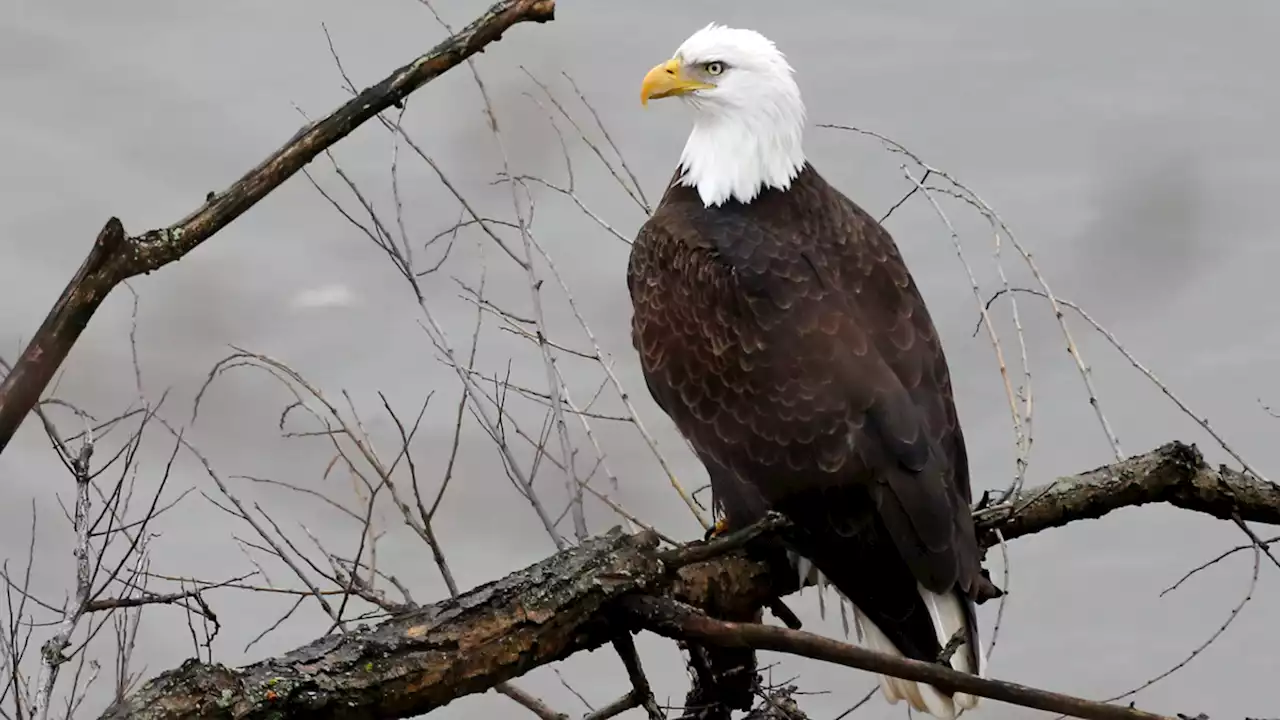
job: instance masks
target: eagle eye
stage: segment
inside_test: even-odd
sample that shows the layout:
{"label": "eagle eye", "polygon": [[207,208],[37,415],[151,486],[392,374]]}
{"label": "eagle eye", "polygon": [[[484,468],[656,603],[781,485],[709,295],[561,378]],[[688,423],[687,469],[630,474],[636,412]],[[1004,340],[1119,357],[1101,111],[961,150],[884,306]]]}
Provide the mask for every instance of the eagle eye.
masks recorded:
{"label": "eagle eye", "polygon": [[722,74],[725,68],[725,63],[718,61],[711,61],[704,65],[705,70],[709,75],[716,76]]}

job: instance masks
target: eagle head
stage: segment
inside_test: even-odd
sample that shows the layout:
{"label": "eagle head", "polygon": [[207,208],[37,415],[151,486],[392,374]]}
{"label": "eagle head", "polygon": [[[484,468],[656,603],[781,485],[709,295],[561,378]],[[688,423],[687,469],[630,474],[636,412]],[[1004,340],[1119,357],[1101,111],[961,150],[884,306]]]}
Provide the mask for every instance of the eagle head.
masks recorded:
{"label": "eagle head", "polygon": [[672,58],[650,70],[643,79],[641,91],[642,106],[652,99],[679,97],[694,110],[694,127],[681,157],[682,183],[697,188],[705,206],[712,207],[733,199],[747,204],[766,188],[787,189],[805,163],[802,139],[806,111],[791,66],[773,42],[754,30],[724,27],[713,23],[692,34],[676,51]]}

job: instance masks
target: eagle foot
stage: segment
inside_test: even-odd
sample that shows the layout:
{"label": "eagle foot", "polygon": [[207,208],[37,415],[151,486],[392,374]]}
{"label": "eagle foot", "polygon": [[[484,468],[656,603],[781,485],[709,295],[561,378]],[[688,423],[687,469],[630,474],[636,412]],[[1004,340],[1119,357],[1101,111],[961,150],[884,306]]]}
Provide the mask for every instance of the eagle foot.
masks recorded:
{"label": "eagle foot", "polygon": [[704,536],[704,541],[709,541],[728,532],[729,530],[728,522],[724,517],[716,520],[715,524],[707,530]]}
{"label": "eagle foot", "polygon": [[989,571],[985,568],[981,568],[975,600],[975,604],[982,604],[992,599],[996,599],[1005,595],[1005,592],[991,581]]}

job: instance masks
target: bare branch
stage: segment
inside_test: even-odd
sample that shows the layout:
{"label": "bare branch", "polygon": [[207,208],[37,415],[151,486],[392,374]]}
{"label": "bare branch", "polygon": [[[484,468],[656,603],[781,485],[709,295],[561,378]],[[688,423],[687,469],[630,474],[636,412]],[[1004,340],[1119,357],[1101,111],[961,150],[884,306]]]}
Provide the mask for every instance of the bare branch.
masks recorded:
{"label": "bare branch", "polygon": [[259,202],[318,155],[380,112],[399,104],[414,91],[498,40],[505,31],[520,22],[547,22],[554,18],[555,0],[500,0],[463,30],[365,90],[320,121],[305,126],[282,147],[221,193],[210,193],[201,207],[174,225],[135,236],[127,235],[119,218],[112,218],[104,225],[92,249],[0,387],[0,453],[7,444],[47,386],[92,317],[113,288],[133,276],[155,270],[180,259]]}
{"label": "bare branch", "polygon": [[65,612],[58,630],[42,647],[41,656],[42,661],[32,704],[32,715],[39,720],[45,720],[49,714],[53,692],[61,666],[69,659],[62,653],[71,645],[71,638],[86,610],[93,587],[91,568],[93,553],[90,543],[90,507],[89,490],[91,474],[90,463],[95,447],[93,435],[88,435],[84,441],[78,455],[70,461],[76,486],[76,499],[74,515],[76,572],[74,607]]}
{"label": "bare branch", "polygon": [[994,531],[999,530],[1008,540],[1085,519],[1098,518],[1120,508],[1158,502],[1232,521],[1236,512],[1245,521],[1280,525],[1280,486],[1225,467],[1213,468],[1207,465],[1196,447],[1174,442],[1148,453],[1025,491],[1008,502],[975,511],[975,523],[985,545],[995,545]]}
{"label": "bare branch", "polygon": [[956,671],[942,665],[892,656],[829,639],[809,632],[750,623],[732,623],[714,619],[689,606],[667,598],[635,595],[623,599],[622,604],[636,621],[646,629],[673,639],[694,639],[719,646],[783,652],[931,684],[947,691],[961,691],[1030,708],[1063,713],[1092,720],[1170,720],[1164,716],[1116,705],[1110,705]]}
{"label": "bare branch", "polygon": [[[618,600],[629,597],[666,598],[698,608],[712,605],[730,615],[763,606],[772,598],[798,590],[794,571],[781,559],[774,566],[738,550],[715,558],[693,548],[710,546],[725,551],[741,540],[718,539],[674,551],[657,551],[657,537],[649,532],[628,536],[615,531],[452,599],[403,614],[374,628],[321,639],[288,654],[236,670],[192,661],[151,681],[106,713],[107,718],[221,717],[218,706],[243,717],[266,711],[307,712],[309,717],[404,717],[425,712],[464,695],[484,691],[534,668],[615,640]],[[1194,447],[1172,442],[1149,453],[1028,491],[1006,505],[977,510],[975,517],[983,543],[991,545],[999,534],[1012,538],[1105,514],[1121,507],[1162,501],[1217,517],[1280,524],[1280,488],[1241,472],[1207,466]],[[1094,717],[1139,718],[1156,716],[971,676],[954,677],[943,667],[908,662],[823,639],[820,657],[962,690],[1010,702]],[[751,646],[794,651],[795,645],[766,645],[778,638],[818,638],[751,624]],[[715,643],[725,626],[698,619],[709,631],[689,637],[700,643]],[[749,624],[729,625],[737,633]]]}
{"label": "bare branch", "polygon": [[237,670],[191,661],[148,682],[129,698],[109,709],[102,717],[159,720],[163,718],[254,716],[275,712],[318,718],[378,718],[409,717],[441,706],[458,697],[488,689],[533,668],[606,643],[617,630],[598,620],[610,602],[637,589],[661,574],[660,564],[651,551],[658,541],[651,535],[629,536],[614,532],[566,550],[534,566],[466,594],[405,614],[373,628],[323,638],[284,656]]}
{"label": "bare branch", "polygon": [[648,680],[644,673],[632,636],[627,632],[614,641],[614,647],[622,660],[632,687],[630,695],[636,706],[644,709],[650,720],[665,720],[665,714],[661,711],[656,702]]}

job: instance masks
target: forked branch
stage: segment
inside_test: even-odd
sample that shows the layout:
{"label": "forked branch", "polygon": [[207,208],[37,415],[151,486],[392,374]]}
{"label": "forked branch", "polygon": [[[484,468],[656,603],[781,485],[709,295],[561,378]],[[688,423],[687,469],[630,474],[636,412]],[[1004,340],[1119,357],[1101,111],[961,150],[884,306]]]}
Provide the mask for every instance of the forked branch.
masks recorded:
{"label": "forked branch", "polygon": [[[717,615],[763,606],[770,597],[797,590],[794,571],[756,559],[726,540],[711,541],[726,554],[715,557],[690,550],[658,551],[656,534],[628,535],[617,530],[449,600],[396,617],[372,629],[325,637],[290,653],[238,669],[191,661],[154,679],[106,713],[104,718],[241,718],[302,713],[315,718],[407,717],[423,713],[581,651],[595,649],[617,638],[618,619],[635,616],[636,606],[714,608]],[[1208,466],[1194,447],[1174,442],[1146,454],[1028,491],[1003,505],[976,511],[983,543],[990,544],[998,532],[1008,539],[1099,516],[1122,507],[1160,501],[1227,519],[1280,524],[1280,488],[1245,474]],[[732,637],[722,634],[725,624],[707,619],[697,633],[678,622],[648,624],[668,635],[707,644],[738,644],[807,654],[867,669],[955,685],[972,693],[1022,705],[1079,713],[1079,717],[1143,718],[1155,716],[1116,705],[1104,705],[995,680],[957,680],[942,669],[902,665],[901,660],[825,639],[820,653],[806,633],[806,645],[789,644],[796,636],[750,623],[731,624]],[[751,641],[742,640],[748,626]]]}
{"label": "forked branch", "polygon": [[284,145],[222,192],[210,192],[201,206],[176,224],[130,237],[117,217],[108,220],[87,256],[0,387],[0,453],[6,446],[43,392],[100,305],[117,285],[133,276],[154,271],[185,256],[268,195],[318,155],[382,112],[399,104],[414,91],[499,40],[505,31],[519,22],[545,22],[554,19],[555,0],[500,0],[464,29],[360,93],[322,119],[304,127]]}

